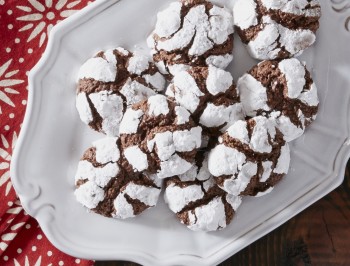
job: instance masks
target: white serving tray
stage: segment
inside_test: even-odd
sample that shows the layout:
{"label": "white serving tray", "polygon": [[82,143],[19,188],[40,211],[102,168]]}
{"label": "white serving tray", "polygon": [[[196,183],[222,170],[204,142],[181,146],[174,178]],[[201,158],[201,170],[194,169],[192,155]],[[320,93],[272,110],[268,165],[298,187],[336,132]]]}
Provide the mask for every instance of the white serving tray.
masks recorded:
{"label": "white serving tray", "polygon": [[[75,108],[75,76],[80,65],[98,50],[117,46],[147,51],[145,40],[152,30],[157,12],[168,5],[169,0],[99,0],[61,23],[52,30],[48,46],[43,57],[29,75],[29,98],[25,119],[11,164],[11,175],[14,186],[26,211],[38,220],[45,234],[56,247],[69,254],[83,258],[101,260],[129,260],[145,265],[214,265],[226,259],[280,225],[340,185],[342,181],[346,162],[350,155],[349,125],[350,79],[350,34],[344,24],[350,12],[336,12],[333,7],[339,8],[350,1],[322,1],[323,15],[316,45],[305,52],[301,59],[305,60],[319,89],[320,109],[318,118],[301,138],[291,144],[292,160],[290,173],[276,188],[272,193],[259,199],[245,198],[232,223],[227,229],[215,233],[192,232],[178,222],[161,199],[159,205],[134,219],[123,221],[108,219],[86,211],[74,198],[74,174],[79,158],[92,141],[102,137],[81,123]],[[248,55],[236,36],[235,45],[235,60],[230,69],[236,79],[256,63]],[[235,1],[216,1],[231,8]]]}

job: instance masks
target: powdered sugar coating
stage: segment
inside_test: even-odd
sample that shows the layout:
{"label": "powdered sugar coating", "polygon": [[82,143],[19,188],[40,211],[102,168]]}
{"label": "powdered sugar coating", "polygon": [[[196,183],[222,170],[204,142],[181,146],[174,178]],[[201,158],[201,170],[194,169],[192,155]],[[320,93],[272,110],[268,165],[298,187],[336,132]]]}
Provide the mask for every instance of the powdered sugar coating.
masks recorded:
{"label": "powdered sugar coating", "polygon": [[[161,189],[162,182],[157,176],[146,173],[138,174],[133,173],[124,168],[124,159],[120,155],[120,143],[117,138],[108,138],[108,137],[94,142],[92,147],[85,151],[83,157],[79,163],[75,178],[76,189],[74,193],[78,201],[86,207],[99,214],[110,217],[123,219],[133,217],[147,209],[156,205]],[[140,166],[140,156],[136,155],[134,150],[132,154],[139,158],[135,166]]]}
{"label": "powdered sugar coating", "polygon": [[157,133],[153,139],[147,141],[147,147],[149,151],[153,151],[156,144],[157,152],[158,156],[160,160],[164,161],[169,159],[175,152],[176,151],[175,149],[173,137],[173,133],[169,131],[165,131],[167,132]]}
{"label": "powdered sugar coating", "polygon": [[192,113],[195,112],[200,102],[200,97],[205,95],[204,94],[199,88],[196,82],[192,76],[186,71],[182,71],[175,75],[173,82],[174,88],[175,98],[178,103]]}
{"label": "powdered sugar coating", "polygon": [[282,0],[278,1],[270,0],[261,0],[262,4],[268,9],[270,9],[281,10],[282,12],[294,14],[300,16],[302,15],[308,17],[318,17],[321,15],[321,11],[319,7],[319,0],[314,0],[310,1],[304,0]]}
{"label": "powdered sugar coating", "polygon": [[78,202],[90,209],[92,209],[96,207],[104,198],[104,190],[92,182],[86,182],[86,183],[82,185],[77,189],[75,190],[74,194]]}
{"label": "powdered sugar coating", "polygon": [[179,156],[180,155],[174,154],[166,161],[161,161],[160,165],[160,169],[157,173],[158,177],[162,179],[165,178],[177,175],[178,174],[182,174],[189,170],[191,168],[192,164]]}
{"label": "powdered sugar coating", "polygon": [[226,107],[222,105],[217,106],[209,102],[200,117],[199,122],[202,125],[209,128],[221,127],[221,131],[224,131],[234,123],[239,120],[244,119],[244,116],[241,103],[237,103],[233,105]]}
{"label": "powdered sugar coating", "polygon": [[[173,37],[167,40],[163,41],[158,41],[156,46],[159,50],[172,51],[178,49],[185,48],[193,39],[193,42],[189,50],[189,55],[201,55],[213,47],[213,42],[220,44],[220,40],[214,36],[212,32],[215,32],[215,28],[218,28],[218,20],[213,21],[209,21],[209,18],[205,11],[206,10],[204,5],[192,7],[184,18],[183,26]],[[223,27],[221,29],[221,38],[227,39],[228,35],[233,32],[232,26],[227,21],[225,15],[227,14],[223,12],[217,15],[222,17],[222,21],[219,26]],[[214,38],[214,40],[210,40],[208,35],[212,35]]]}
{"label": "powdered sugar coating", "polygon": [[160,191],[158,188],[143,186],[136,184],[130,182],[123,191],[123,194],[125,194],[129,195],[132,199],[136,199],[142,202],[148,206],[152,207],[156,205]]}
{"label": "powdered sugar coating", "polygon": [[273,172],[279,174],[284,174],[288,173],[289,169],[290,161],[290,152],[289,145],[287,144],[281,147],[281,153],[276,166]]}
{"label": "powdered sugar coating", "polygon": [[214,231],[220,228],[226,228],[226,222],[225,207],[220,197],[218,197],[213,199],[207,204],[203,206],[198,207],[194,209],[194,213],[189,211],[189,228],[194,231]]}
{"label": "powdered sugar coating", "polygon": [[[120,188],[120,192],[113,202],[114,212],[110,215],[114,218],[123,219],[131,218],[152,207],[156,206],[161,190],[161,183],[157,180],[153,180],[153,177],[146,173],[143,178],[149,181],[146,182],[154,181],[153,185],[145,184],[139,184],[140,180],[135,180],[128,182],[124,187]],[[138,201],[140,203],[134,203]]]}
{"label": "powdered sugar coating", "polygon": [[247,127],[247,122],[243,120],[239,121],[238,121],[231,126],[227,131],[227,132],[231,137],[236,139],[243,143],[244,144],[249,144],[250,141],[249,134]]}
{"label": "powdered sugar coating", "polygon": [[188,171],[182,175],[168,179],[166,182],[166,187],[164,197],[170,209],[175,213],[182,223],[186,224],[189,229],[196,231],[212,231],[219,230],[226,227],[231,221],[234,213],[242,201],[239,196],[235,197],[229,195],[217,186],[212,175],[208,172],[208,152],[201,151],[195,165]]}
{"label": "powdered sugar coating", "polygon": [[261,178],[260,176],[260,181],[262,182],[266,182],[268,180],[271,175],[273,169],[272,168],[273,163],[270,161],[264,161],[263,163],[262,161],[262,165],[263,171]]}
{"label": "powdered sugar coating", "polygon": [[174,131],[173,134],[173,140],[175,148],[176,151],[181,152],[185,152],[194,150],[200,147],[201,146],[202,128],[198,126],[193,128],[189,130]]}
{"label": "powdered sugar coating", "polygon": [[102,122],[101,129],[109,136],[116,136],[119,131],[119,124],[121,120],[123,113],[123,101],[121,97],[108,91],[101,91],[101,92],[89,94],[88,96],[83,92],[77,95],[76,107],[79,113],[81,119],[84,123],[89,124],[94,120],[92,113],[87,97],[89,97],[90,100],[95,107],[97,112],[103,120]]}
{"label": "powdered sugar coating", "polygon": [[284,0],[280,1],[266,0],[259,1],[255,0],[238,0],[234,7],[234,24],[239,30],[240,37],[247,44],[247,48],[252,57],[262,60],[271,59],[280,59],[300,55],[303,51],[314,43],[316,39],[315,33],[318,27],[318,21],[321,15],[321,10],[319,1],[295,0]]}
{"label": "powdered sugar coating", "polygon": [[257,6],[255,1],[253,0],[246,0],[244,1],[240,0],[242,1],[237,1],[234,7],[233,12],[234,24],[239,27],[243,30],[248,29],[249,27],[257,25],[258,21],[257,18],[257,14],[255,11]]}
{"label": "powdered sugar coating", "polygon": [[94,93],[90,94],[89,97],[96,110],[102,119],[102,130],[106,135],[111,136],[117,136],[119,132],[119,125],[123,115],[123,101],[121,97],[109,91],[100,91],[102,92]]}
{"label": "powdered sugar coating", "polygon": [[156,92],[150,88],[145,86],[137,81],[133,81],[129,78],[125,83],[123,87],[121,88],[120,93],[126,98],[126,102],[128,106],[132,105],[148,98],[156,94]]}
{"label": "powdered sugar coating", "polygon": [[192,165],[190,169],[184,173],[179,175],[178,174],[178,178],[182,181],[186,182],[189,181],[194,181],[197,177],[198,171],[198,167],[195,163],[194,165]]}
{"label": "powdered sugar coating", "polygon": [[95,57],[88,60],[81,68],[78,75],[78,79],[76,106],[82,121],[93,129],[109,136],[115,137],[119,135],[119,126],[127,106],[137,103],[155,94],[164,90],[165,82],[164,78],[148,57],[140,54],[134,54],[120,47],[118,48],[99,52]]}
{"label": "powdered sugar coating", "polygon": [[175,112],[177,117],[177,124],[180,125],[184,124],[188,122],[189,122],[190,114],[186,109],[180,106],[176,106],[175,108]]}
{"label": "powdered sugar coating", "polygon": [[310,89],[310,90],[303,92],[299,95],[298,99],[300,100],[307,105],[312,106],[318,106],[319,102],[317,88],[315,84],[316,83],[312,83]]}
{"label": "powdered sugar coating", "polygon": [[[170,51],[183,48],[189,44],[193,37],[195,33],[195,27],[192,23],[196,21],[191,21],[202,15],[203,16],[205,16],[203,8],[197,7],[197,8],[190,11],[188,13],[184,20],[183,25],[184,23],[183,28],[176,32],[171,39],[167,39],[164,41],[159,42],[161,43],[156,43],[155,47],[161,50]],[[157,34],[157,32],[154,33]]]}
{"label": "powdered sugar coating", "polygon": [[172,211],[176,213],[181,211],[188,203],[193,202],[197,200],[202,198],[204,195],[200,185],[195,185],[189,186],[185,188],[181,188],[177,186],[173,185],[172,185],[168,187],[167,188],[164,195],[165,202],[166,201],[167,202],[169,207]]}
{"label": "powdered sugar coating", "polygon": [[173,81],[169,86],[166,92],[167,96],[174,98],[175,101],[185,108],[191,113],[194,120],[213,133],[220,130],[222,132],[236,121],[244,118],[242,107],[240,103],[238,91],[234,86],[232,75],[228,72],[213,66],[207,67],[194,67],[178,73],[174,77]]}
{"label": "powdered sugar coating", "polygon": [[170,4],[168,8],[162,11],[157,14],[157,21],[155,31],[158,35],[160,37],[169,37],[179,29],[181,25],[181,19],[180,15],[181,9],[182,6],[180,2],[174,2]]}
{"label": "powdered sugar coating", "polygon": [[124,150],[124,154],[129,163],[132,165],[135,170],[140,172],[147,169],[148,168],[148,164],[147,155],[143,152],[141,150],[138,146],[131,146],[133,147],[129,147]]}
{"label": "powdered sugar coating", "polygon": [[148,171],[147,174],[147,178],[153,182],[155,186],[158,186],[156,187],[161,188],[163,184],[163,180],[159,178],[157,174],[150,174]]}
{"label": "powdered sugar coating", "polygon": [[[194,231],[215,231],[219,229],[225,228],[227,225],[227,221],[226,223],[227,217],[225,211],[225,205],[221,197],[216,197],[211,200],[208,204],[195,208],[192,212],[188,211],[189,223],[188,228]],[[241,198],[228,195],[225,200],[233,207],[231,208],[235,211],[241,203]]]}
{"label": "powdered sugar coating", "polygon": [[198,171],[197,169],[197,174],[196,178],[201,181],[205,181],[210,179],[212,176],[209,171],[208,166],[208,157],[209,153],[206,153],[202,162],[201,168],[200,166]]}
{"label": "powdered sugar coating", "polygon": [[127,69],[130,73],[138,75],[139,75],[143,74],[141,73],[148,69],[149,65],[149,61],[148,57],[145,56],[140,54],[134,54],[134,56],[133,56],[129,59]]}
{"label": "powdered sugar coating", "polygon": [[116,210],[118,211],[114,214],[114,218],[124,219],[128,218],[135,217],[133,206],[127,200],[125,196],[127,196],[132,199],[137,200],[141,202],[150,207],[154,207],[157,203],[160,192],[160,188],[149,187],[141,185],[136,184],[131,182],[124,187],[122,191],[117,197],[114,201],[114,205]]}
{"label": "powdered sugar coating", "polygon": [[[210,181],[211,178],[212,180],[212,176],[210,173],[208,169],[208,154],[210,153],[206,152],[200,151],[200,153],[204,153],[202,157],[196,160],[196,164],[192,165],[192,167],[186,172],[184,174],[178,175],[178,177],[181,181],[185,182],[198,180],[201,181]],[[206,191],[209,189],[205,189]]]}
{"label": "powdered sugar coating", "polygon": [[226,92],[232,85],[233,81],[233,79],[232,75],[228,72],[210,65],[208,68],[208,76],[206,82],[206,86],[209,93],[215,96],[217,94]]}
{"label": "powdered sugar coating", "polygon": [[82,160],[78,163],[78,167],[75,176],[75,184],[85,180],[85,183],[79,186],[74,193],[78,202],[90,209],[97,207],[98,203],[104,199],[104,192],[103,188],[107,186],[108,183],[111,179],[119,174],[120,168],[116,162],[119,158],[119,148],[116,144],[117,139],[113,138],[107,138],[94,142],[93,146],[95,150],[95,160],[102,164],[100,167],[95,167],[89,160]]}
{"label": "powdered sugar coating", "polygon": [[78,111],[80,118],[85,124],[88,124],[93,121],[93,117],[91,109],[88,102],[86,93],[84,92],[77,94],[76,103],[76,107]]}
{"label": "powdered sugar coating", "polygon": [[213,55],[208,57],[205,62],[207,63],[205,64],[209,66],[211,65],[222,69],[226,69],[233,59],[233,56],[230,54],[226,54],[224,55]]}
{"label": "powdered sugar coating", "polygon": [[128,153],[126,158],[133,167],[138,171],[147,170],[152,173],[157,173],[158,178],[164,178],[184,173],[191,168],[194,158],[196,150],[201,146],[202,132],[202,128],[194,125],[189,113],[182,107],[177,105],[162,95],[155,95],[138,105],[136,105],[126,111],[121,126],[121,137],[124,150],[127,151],[131,147],[137,150],[138,155],[142,152],[142,167],[135,166],[139,162],[136,155],[136,151]]}
{"label": "powdered sugar coating", "polygon": [[[210,25],[208,33],[208,38],[213,42],[216,44],[222,44],[227,41],[228,38],[230,34],[232,34],[234,30],[232,25],[233,21],[233,19],[232,15],[228,9],[219,7],[215,5],[213,5],[209,12],[209,25]],[[197,29],[197,33],[198,35],[198,31]]]}
{"label": "powdered sugar coating", "polygon": [[128,202],[123,194],[119,194],[114,201],[113,204],[116,211],[113,215],[113,218],[121,219],[125,219],[135,217],[134,212],[132,205]]}
{"label": "powdered sugar coating", "polygon": [[143,76],[146,82],[151,85],[155,88],[157,92],[161,92],[164,90],[166,82],[161,73],[158,72],[152,75],[147,74]]}
{"label": "powdered sugar coating", "polygon": [[83,179],[87,179],[92,182],[93,182],[102,188],[106,186],[111,179],[119,173],[119,168],[117,164],[115,163],[111,163],[107,164],[102,167],[94,167],[93,164],[87,161],[84,160],[79,162],[77,172],[75,178],[76,182]]}
{"label": "powdered sugar coating", "polygon": [[[166,9],[158,13],[156,26],[154,31],[147,42],[153,53],[156,62],[161,62],[162,66],[162,72],[167,74],[170,73],[174,75],[179,72],[179,68],[184,71],[185,65],[214,65],[218,67],[226,67],[232,59],[231,52],[227,46],[228,41],[232,47],[233,22],[232,15],[228,9],[204,2],[203,3],[197,2],[190,3],[178,2],[174,2]],[[224,45],[222,54],[212,53],[211,50]],[[181,56],[173,56],[171,55],[180,55]]]}
{"label": "powdered sugar coating", "polygon": [[165,115],[169,113],[169,109],[167,101],[168,100],[161,95],[155,95],[155,96],[148,99],[149,110],[148,114],[151,116],[154,116]]}
{"label": "powdered sugar coating", "polygon": [[226,201],[230,204],[234,211],[236,211],[238,209],[242,202],[242,198],[240,197],[236,197],[238,196],[228,194],[227,196],[226,194]]}
{"label": "powdered sugar coating", "polygon": [[302,54],[304,50],[314,44],[316,40],[316,36],[315,33],[310,30],[291,30],[282,26],[279,26],[278,28],[280,35],[280,40],[281,45],[285,47],[286,51],[287,51],[291,54],[298,56]]}
{"label": "powdered sugar coating", "polygon": [[[109,49],[104,52],[104,59],[112,64],[116,65],[118,62],[118,61],[114,53],[114,49]],[[122,51],[118,49],[121,47],[118,48],[115,50]],[[122,47],[121,49],[123,49]]]}
{"label": "powdered sugar coating", "polygon": [[78,75],[78,79],[89,78],[104,82],[112,82],[116,79],[117,71],[116,65],[114,61],[110,62],[105,59],[98,57],[96,58],[92,58],[85,62],[80,69]]}
{"label": "powdered sugar coating", "polygon": [[[190,168],[191,164],[177,156],[174,152],[186,152],[194,150],[200,147],[201,143],[201,131],[202,131],[200,127],[195,127],[190,130],[178,131],[171,132],[169,131],[158,133],[155,136],[152,140],[147,141],[148,152],[153,152],[155,147],[157,148],[157,155],[161,161],[160,170],[157,176],[160,178],[172,176],[178,174],[182,174]],[[174,170],[174,174],[172,174]]]}
{"label": "powdered sugar coating", "polygon": [[290,154],[288,145],[283,139],[283,135],[276,129],[274,121],[275,120],[259,116],[245,121],[238,121],[228,129],[226,133],[219,139],[219,144],[210,152],[208,165],[210,173],[214,176],[218,186],[230,194],[235,196],[248,195],[254,196],[261,192],[263,192],[274,186],[288,171],[290,160]]}
{"label": "powdered sugar coating", "polygon": [[240,193],[246,189],[252,178],[254,176],[257,174],[258,167],[256,163],[248,162],[247,163],[243,165],[236,178],[230,178],[225,180],[221,188],[231,195],[240,195]]}
{"label": "powdered sugar coating", "polygon": [[174,76],[180,73],[189,69],[190,67],[188,65],[182,64],[175,64],[167,66],[168,72],[173,76]]}
{"label": "powdered sugar coating", "polygon": [[123,120],[121,121],[120,128],[120,134],[126,134],[135,133],[137,132],[140,121],[140,120],[144,114],[142,110],[134,110],[130,108],[125,112]]}
{"label": "powdered sugar coating", "polygon": [[277,58],[279,53],[282,50],[278,47],[278,43],[277,41],[280,35],[278,25],[272,24],[266,24],[261,31],[257,34],[256,38],[248,43],[247,48],[248,52],[252,57],[260,60]]}
{"label": "powdered sugar coating", "polygon": [[209,154],[208,168],[211,174],[215,176],[228,175],[235,175],[246,161],[246,157],[243,153],[236,150],[228,147],[223,144],[218,144],[214,149],[213,148]]}
{"label": "powdered sugar coating", "polygon": [[298,98],[301,93],[302,92],[306,82],[305,79],[305,66],[301,64],[300,60],[294,59],[290,59],[288,60],[284,60],[279,63],[279,68],[284,75],[286,79],[288,88],[287,94],[289,98]]}
{"label": "powdered sugar coating", "polygon": [[[276,123],[276,124],[281,132],[283,133],[285,140],[289,142],[294,140],[298,138],[304,134],[305,128],[296,125],[292,122],[290,118],[284,115],[280,112],[272,112],[271,114],[270,112],[270,117],[275,119]],[[298,118],[302,123],[303,124],[305,123],[305,119],[302,113],[300,111],[298,114]]]}
{"label": "powdered sugar coating", "polygon": [[270,153],[272,150],[272,142],[276,135],[275,121],[273,119],[269,119],[265,117],[259,116],[251,119],[250,121],[254,121],[255,126],[249,137],[248,134],[248,125],[246,121],[238,121],[227,130],[228,135],[233,138],[240,140],[243,143],[248,145],[253,151],[261,153]]}
{"label": "powdered sugar coating", "polygon": [[107,137],[93,142],[93,147],[95,147],[96,151],[96,160],[98,163],[105,164],[111,162],[117,162],[120,158],[120,152],[119,148],[117,144],[118,138]]}
{"label": "powdered sugar coating", "polygon": [[[279,61],[264,61],[255,66],[238,80],[237,87],[240,93],[242,103],[244,111],[248,116],[264,115],[274,119],[279,129],[284,135],[286,141],[291,141],[301,136],[305,130],[306,126],[315,119],[319,102],[317,94],[317,89],[310,76],[310,74],[303,63],[296,59],[292,58]],[[262,75],[271,76],[270,80],[264,80],[265,84],[261,84]]]}

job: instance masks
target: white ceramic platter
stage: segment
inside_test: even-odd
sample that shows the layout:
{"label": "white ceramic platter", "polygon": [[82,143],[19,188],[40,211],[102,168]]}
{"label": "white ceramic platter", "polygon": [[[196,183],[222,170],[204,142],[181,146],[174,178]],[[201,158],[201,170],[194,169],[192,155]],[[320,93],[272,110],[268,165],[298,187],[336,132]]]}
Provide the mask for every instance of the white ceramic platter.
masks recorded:
{"label": "white ceramic platter", "polygon": [[[79,158],[92,141],[102,137],[81,123],[75,108],[75,76],[80,65],[98,50],[118,46],[147,51],[145,41],[155,23],[156,13],[168,5],[170,0],[99,0],[54,28],[45,54],[30,75],[29,98],[25,120],[12,162],[11,176],[16,190],[26,211],[38,220],[45,234],[56,247],[69,254],[84,258],[100,260],[130,260],[145,265],[211,265],[219,263],[280,225],[341,184],[346,162],[350,154],[349,128],[350,76],[350,33],[345,26],[350,10],[336,11],[350,2],[346,0],[322,0],[323,15],[316,45],[308,50],[301,58],[306,61],[318,87],[321,101],[318,119],[307,131],[305,135],[291,144],[292,160],[290,173],[271,194],[259,199],[245,198],[232,224],[220,232],[210,233],[192,232],[178,222],[161,199],[158,206],[134,219],[123,221],[108,219],[86,211],[74,198],[74,175]],[[236,79],[257,62],[249,57],[237,38],[235,44],[235,60],[230,69]],[[223,0],[218,2],[231,8],[234,1]]]}

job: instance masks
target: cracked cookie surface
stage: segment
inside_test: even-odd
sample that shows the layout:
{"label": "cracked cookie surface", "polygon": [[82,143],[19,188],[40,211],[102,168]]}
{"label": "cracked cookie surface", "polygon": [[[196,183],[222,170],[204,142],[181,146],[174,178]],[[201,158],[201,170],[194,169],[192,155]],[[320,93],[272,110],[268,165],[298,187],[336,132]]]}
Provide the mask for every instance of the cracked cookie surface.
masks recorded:
{"label": "cracked cookie surface", "polygon": [[225,8],[217,6],[207,1],[201,0],[184,0],[171,3],[168,8],[158,13],[156,26],[154,31],[148,40],[148,45],[152,50],[153,58],[160,70],[164,74],[170,79],[176,73],[181,70],[185,70],[190,66],[205,66],[212,65],[222,68],[226,68],[233,58],[232,54],[233,50],[233,20],[231,12]]}
{"label": "cracked cookie surface", "polygon": [[166,94],[174,99],[178,103],[190,112],[194,121],[203,127],[203,131],[208,135],[216,137],[226,130],[231,125],[238,120],[245,119],[240,101],[239,93],[233,81],[232,75],[228,72],[219,68],[212,66],[207,67],[192,67],[187,70],[179,72],[175,75],[172,82],[167,89]]}
{"label": "cracked cookie surface", "polygon": [[210,151],[208,163],[208,168],[210,172],[215,178],[216,184],[221,188],[230,194],[244,196],[261,196],[272,191],[273,187],[288,173],[290,160],[290,153],[288,143],[286,143],[281,132],[275,126],[275,120],[259,116],[245,121],[238,121],[228,129],[226,133],[219,138],[219,143]]}
{"label": "cracked cookie surface", "polygon": [[261,60],[290,58],[291,57],[300,55],[304,50],[312,45],[316,39],[316,32],[319,27],[319,20],[321,16],[321,7],[318,0],[282,0],[278,1],[264,0],[238,0],[234,7],[234,21],[235,27],[243,43],[247,45],[247,49],[252,57]]}
{"label": "cracked cookie surface", "polygon": [[261,115],[274,118],[280,131],[282,132],[286,141],[291,141],[301,136],[304,132],[307,126],[315,120],[317,115],[319,102],[317,88],[311,77],[311,75],[304,64],[295,58],[278,61],[264,61],[255,66],[238,80],[237,85],[241,98],[242,105],[246,115],[252,117],[257,115]]}
{"label": "cracked cookie surface", "polygon": [[228,194],[216,185],[213,177],[208,170],[208,152],[202,151],[197,154],[196,163],[188,172],[178,176],[170,178],[165,182],[166,186],[164,197],[169,207],[176,215],[178,219],[190,229],[196,231],[215,231],[225,228],[232,221],[235,212],[241,204],[241,197]]}
{"label": "cracked cookie surface", "polygon": [[120,122],[127,107],[133,104],[141,101],[164,90],[165,84],[165,80],[156,67],[146,56],[128,51],[120,47],[115,49],[111,49],[103,52],[99,52],[96,56],[86,61],[79,70],[76,101],[76,107],[82,121],[96,131],[104,133],[109,136],[118,136]]}
{"label": "cracked cookie surface", "polygon": [[144,101],[131,107],[127,110],[121,123],[120,132],[121,141],[124,151],[123,153],[133,170],[137,172],[148,171],[152,173],[157,173],[159,178],[165,178],[184,173],[192,166],[198,149],[201,145],[202,139],[202,128],[194,123],[188,111],[162,95],[155,95]]}
{"label": "cracked cookie surface", "polygon": [[156,205],[161,191],[161,180],[155,175],[144,173],[135,173],[128,171],[123,167],[125,163],[121,153],[119,138],[108,137],[94,142],[92,147],[86,150],[78,165],[77,171],[75,177],[75,182],[76,188],[74,193],[78,202],[90,210],[103,216],[121,219],[131,218]]}

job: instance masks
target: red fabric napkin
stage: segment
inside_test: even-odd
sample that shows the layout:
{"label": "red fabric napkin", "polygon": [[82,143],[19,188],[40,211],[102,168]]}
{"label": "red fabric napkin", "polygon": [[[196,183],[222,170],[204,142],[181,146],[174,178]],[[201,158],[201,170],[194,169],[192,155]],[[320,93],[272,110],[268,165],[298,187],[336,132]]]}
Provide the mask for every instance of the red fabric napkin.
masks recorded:
{"label": "red fabric napkin", "polygon": [[91,2],[86,0],[0,0],[0,124],[0,246],[0,265],[36,265],[93,265],[92,261],[81,260],[64,254],[51,245],[34,219],[26,214],[21,205],[11,184],[9,169],[12,154],[22,123],[27,102],[27,77],[28,73],[41,57],[45,49],[50,31],[53,26]]}

